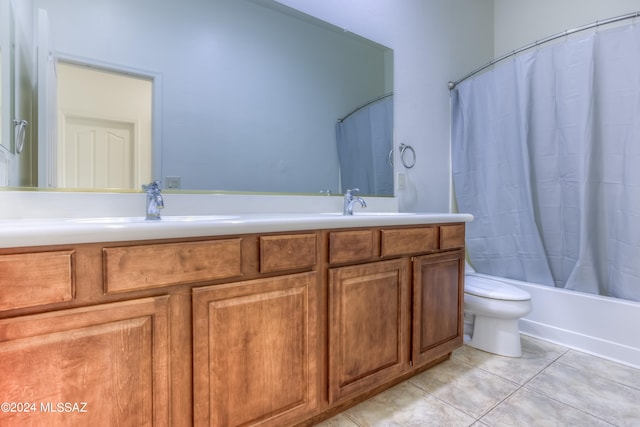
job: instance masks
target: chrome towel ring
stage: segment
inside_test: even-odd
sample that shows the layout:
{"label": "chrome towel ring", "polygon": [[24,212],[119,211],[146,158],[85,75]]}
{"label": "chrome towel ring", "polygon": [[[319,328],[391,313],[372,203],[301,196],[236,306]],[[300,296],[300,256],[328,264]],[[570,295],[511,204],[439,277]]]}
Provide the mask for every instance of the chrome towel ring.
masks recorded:
{"label": "chrome towel ring", "polygon": [[20,120],[14,119],[13,122],[15,129],[14,143],[15,145],[16,153],[19,154],[23,151],[26,134],[26,127],[28,126],[28,122],[25,120]]}
{"label": "chrome towel ring", "polygon": [[[416,162],[416,155],[415,151],[412,146],[401,143],[399,147],[401,161],[405,168],[409,169],[414,167]],[[405,156],[408,151],[410,154],[410,159],[408,162]]]}

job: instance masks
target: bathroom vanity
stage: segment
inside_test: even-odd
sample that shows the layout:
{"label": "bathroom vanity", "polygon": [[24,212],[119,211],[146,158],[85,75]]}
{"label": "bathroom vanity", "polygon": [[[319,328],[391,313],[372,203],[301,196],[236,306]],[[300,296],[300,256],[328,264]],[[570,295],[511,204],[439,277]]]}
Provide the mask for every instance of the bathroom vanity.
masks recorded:
{"label": "bathroom vanity", "polygon": [[462,344],[463,325],[464,229],[470,215],[375,215],[347,218],[336,215],[243,215],[169,220],[159,225],[118,218],[38,221],[3,221],[0,260],[0,401],[11,403],[10,410],[0,412],[0,425],[16,425],[30,421],[92,425],[222,426],[229,425],[306,425],[325,419],[448,358],[453,350]]}

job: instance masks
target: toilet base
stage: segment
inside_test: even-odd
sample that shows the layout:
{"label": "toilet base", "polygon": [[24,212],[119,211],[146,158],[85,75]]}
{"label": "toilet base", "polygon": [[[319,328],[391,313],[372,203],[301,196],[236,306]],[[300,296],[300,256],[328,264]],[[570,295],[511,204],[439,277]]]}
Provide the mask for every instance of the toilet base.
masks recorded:
{"label": "toilet base", "polygon": [[518,319],[503,319],[486,317],[476,314],[471,338],[466,344],[481,350],[499,355],[510,357],[521,357],[522,354],[520,336],[518,325]]}

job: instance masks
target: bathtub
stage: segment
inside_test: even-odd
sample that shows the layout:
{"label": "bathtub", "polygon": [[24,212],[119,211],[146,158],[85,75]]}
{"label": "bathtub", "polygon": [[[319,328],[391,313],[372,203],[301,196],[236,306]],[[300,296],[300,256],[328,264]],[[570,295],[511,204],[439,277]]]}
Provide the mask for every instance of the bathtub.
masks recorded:
{"label": "bathtub", "polygon": [[515,280],[502,278],[474,272],[469,274],[490,278],[510,284],[531,293],[533,309],[530,314],[520,320],[519,325],[522,334],[542,339],[633,367],[640,368],[640,303],[636,302],[567,290]]}

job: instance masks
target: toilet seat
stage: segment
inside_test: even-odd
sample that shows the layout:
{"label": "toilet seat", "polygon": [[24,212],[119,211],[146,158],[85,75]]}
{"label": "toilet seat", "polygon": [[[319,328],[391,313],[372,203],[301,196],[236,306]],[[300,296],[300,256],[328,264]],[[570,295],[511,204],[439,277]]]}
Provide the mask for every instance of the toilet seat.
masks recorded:
{"label": "toilet seat", "polygon": [[466,275],[465,278],[464,292],[470,294],[480,297],[492,299],[511,301],[520,301],[531,300],[531,295],[527,292],[514,286],[504,283],[486,278],[473,275]]}

